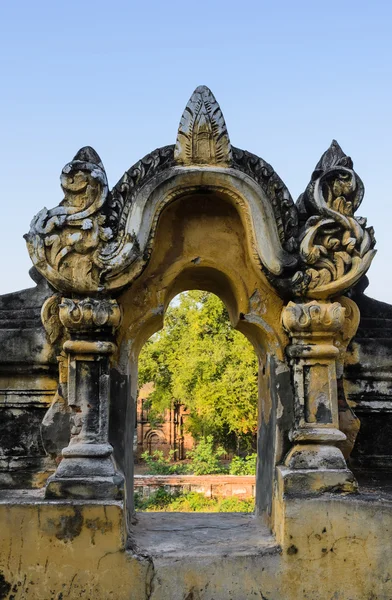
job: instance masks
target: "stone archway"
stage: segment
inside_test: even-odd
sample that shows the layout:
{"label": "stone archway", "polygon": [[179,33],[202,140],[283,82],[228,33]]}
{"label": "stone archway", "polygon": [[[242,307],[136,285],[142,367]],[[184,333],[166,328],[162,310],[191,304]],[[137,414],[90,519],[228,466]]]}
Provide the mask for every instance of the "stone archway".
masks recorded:
{"label": "stone archway", "polygon": [[93,149],[84,147],[62,171],[61,181],[65,196],[58,207],[37,214],[26,237],[30,254],[35,266],[57,291],[44,305],[42,315],[51,340],[69,366],[61,372],[68,385],[68,403],[72,416],[71,438],[55,475],[47,481],[47,497],[119,498],[124,478],[129,517],[132,512],[132,445],[137,376],[137,355],[144,341],[162,325],[163,312],[173,296],[186,289],[204,289],[215,293],[226,303],[232,323],[252,341],[260,359],[260,408],[258,490],[257,509],[273,525],[274,495],[352,491],[356,484],[337,445],[346,439],[339,429],[337,384],[345,349],[359,322],[356,304],[342,295],[355,285],[367,270],[375,253],[372,229],[354,215],[363,198],[363,186],[350,161],[335,141],[322,156],[303,195],[295,206],[286,187],[268,163],[249,153],[231,146],[221,109],[207,87],[196,88],[181,118],[176,145],[158,149],[134,165],[110,192],[101,160]]}
{"label": "stone archway", "polygon": [[163,444],[167,443],[165,437],[162,431],[158,429],[151,429],[145,434],[144,439],[147,446],[147,451],[151,456],[155,450],[157,450],[159,445],[163,443]]}
{"label": "stone archway", "polygon": [[[260,427],[264,427],[259,443],[266,446],[262,451],[263,458],[259,466],[263,484],[260,483],[257,503],[260,511],[271,511],[273,470],[288,449],[288,430],[291,424],[293,403],[289,370],[284,357],[284,347],[288,340],[280,323],[280,313],[284,304],[250,256],[244,227],[238,207],[221,191],[206,190],[202,193],[195,191],[181,195],[162,210],[155,234],[156,241],[146,268],[133,285],[117,298],[123,309],[123,322],[117,338],[119,349],[116,378],[130,381],[130,395],[135,399],[137,391],[137,365],[139,352],[147,339],[162,326],[165,310],[172,298],[180,292],[192,289],[200,289],[215,293],[226,305],[233,325],[247,336],[254,346],[260,362]],[[278,424],[269,418],[276,410],[271,408],[270,402],[279,403],[281,415]],[[131,474],[133,459],[124,457],[124,473]],[[125,407],[121,423],[130,425],[134,419],[126,417]],[[275,377],[277,386],[269,385],[270,377]],[[134,432],[124,433],[123,437],[132,438]],[[267,390],[273,386],[273,400]],[[275,449],[275,436],[281,441]],[[122,403],[127,404],[127,392]],[[268,428],[277,428],[268,434]],[[272,444],[265,444],[268,439],[272,440]],[[119,398],[117,391],[112,394]],[[130,476],[128,487],[132,485]]]}

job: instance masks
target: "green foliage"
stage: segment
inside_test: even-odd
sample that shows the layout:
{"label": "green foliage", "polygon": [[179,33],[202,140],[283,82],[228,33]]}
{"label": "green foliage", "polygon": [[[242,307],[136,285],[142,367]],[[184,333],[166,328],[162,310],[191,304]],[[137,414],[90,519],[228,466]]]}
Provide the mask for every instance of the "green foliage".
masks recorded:
{"label": "green foliage", "polygon": [[146,450],[140,457],[146,462],[148,469],[148,474],[155,475],[164,475],[185,474],[204,475],[224,473],[225,471],[220,462],[220,457],[224,455],[225,451],[223,447],[214,448],[214,443],[213,438],[210,434],[206,439],[201,439],[194,449],[189,451],[188,455],[191,460],[188,464],[184,463],[173,462],[175,452],[171,450],[167,458],[165,458],[163,452],[158,450],[154,451],[151,455]]}
{"label": "green foliage", "polygon": [[255,475],[256,473],[257,453],[253,453],[243,458],[234,455],[229,468],[229,474],[234,475]]}
{"label": "green foliage", "polygon": [[172,449],[169,453],[169,457],[165,458],[163,452],[156,449],[151,455],[146,451],[140,456],[146,463],[148,467],[148,473],[154,475],[166,475],[183,474],[187,472],[187,465],[173,462],[173,458],[175,453]]}
{"label": "green foliage", "polygon": [[190,492],[176,496],[171,503],[167,505],[167,510],[171,512],[210,512],[212,507],[215,503],[213,502],[203,494],[196,492]]}
{"label": "green foliage", "polygon": [[249,513],[254,511],[254,499],[250,499],[242,500],[235,497],[223,498],[207,498],[203,494],[195,492],[190,492],[182,494],[171,494],[163,488],[160,488],[146,499],[141,498],[140,494],[135,494],[135,506],[136,510],[148,511],[183,512],[244,512]]}
{"label": "green foliage", "polygon": [[221,499],[218,502],[219,512],[243,512],[250,513],[254,511],[255,505],[254,498],[246,499],[240,499],[234,496],[229,497]]}
{"label": "green foliage", "polygon": [[210,435],[205,439],[200,440],[193,450],[188,451],[188,456],[191,460],[191,464],[189,466],[189,470],[195,475],[205,475],[222,473],[224,470],[220,462],[219,458],[225,454],[224,448],[220,447],[214,449],[214,443],[213,436]]}
{"label": "green foliage", "polygon": [[251,345],[242,334],[232,329],[225,306],[215,295],[199,291],[192,291],[180,295],[178,303],[171,304],[167,310],[164,329],[155,335],[145,344],[139,359],[139,384],[154,381],[154,389],[149,398],[151,402],[151,414],[156,418],[177,401],[187,406],[190,413],[185,425],[196,440],[212,435],[215,441],[224,445],[227,450],[250,447],[255,437],[257,424],[257,359]]}
{"label": "green foliage", "polygon": [[151,510],[158,511],[163,511],[167,510],[167,507],[172,503],[176,496],[169,493],[162,486],[158,490],[145,499],[139,494],[135,492],[134,498],[135,508],[136,510],[147,511]]}

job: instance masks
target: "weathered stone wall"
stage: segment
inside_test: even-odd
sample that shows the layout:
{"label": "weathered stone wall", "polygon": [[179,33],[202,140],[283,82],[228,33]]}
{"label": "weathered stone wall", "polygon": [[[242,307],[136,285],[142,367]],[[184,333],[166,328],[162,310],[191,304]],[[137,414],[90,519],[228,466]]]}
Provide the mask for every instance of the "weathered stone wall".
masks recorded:
{"label": "weathered stone wall", "polygon": [[352,456],[352,461],[354,468],[373,470],[381,468],[390,469],[392,464],[392,306],[370,298],[363,294],[357,294],[354,299],[360,310],[361,317],[358,331],[349,348],[345,369],[345,383],[346,395],[361,423],[360,428]]}
{"label": "weathered stone wall", "polygon": [[[0,296],[0,488],[19,488],[42,487],[49,473],[55,469],[55,462],[46,454],[41,434],[41,423],[56,394],[58,378],[58,368],[54,348],[49,343],[40,316],[42,306],[45,300],[52,292],[44,279],[40,277],[38,287]],[[61,439],[61,429],[58,427],[59,443]]]}

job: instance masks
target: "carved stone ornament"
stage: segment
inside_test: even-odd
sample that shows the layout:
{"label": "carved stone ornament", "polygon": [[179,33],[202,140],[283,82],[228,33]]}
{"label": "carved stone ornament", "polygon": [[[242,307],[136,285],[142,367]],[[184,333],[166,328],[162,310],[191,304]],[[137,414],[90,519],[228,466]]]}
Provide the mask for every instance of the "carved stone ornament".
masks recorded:
{"label": "carved stone ornament", "polygon": [[298,236],[299,232],[298,223],[298,211],[287,188],[272,166],[261,158],[249,152],[233,147],[233,167],[252,177],[262,189],[268,198],[272,206],[280,240],[283,247],[287,252],[292,253],[293,257],[292,263],[295,264],[296,252],[298,248]]}
{"label": "carved stone ornament", "polygon": [[232,160],[232,150],[223,114],[211,90],[205,86],[199,86],[192,95],[181,118],[174,154],[174,158],[178,163],[186,165],[195,164],[222,165],[229,165]]}
{"label": "carved stone ornament", "polygon": [[82,293],[99,288],[99,276],[100,264],[98,258],[98,252],[103,242],[109,241],[113,235],[111,228],[106,226],[106,217],[101,210],[107,198],[108,186],[106,174],[100,158],[92,148],[86,146],[78,152],[72,161],[65,166],[61,175],[61,185],[65,197],[56,208],[50,210],[43,208],[32,220],[29,233],[25,237],[30,255],[35,266],[55,287],[61,290],[76,289]]}
{"label": "carved stone ornament", "polygon": [[313,173],[312,178],[305,192],[299,199],[298,206],[306,219],[300,235],[300,255],[302,270],[297,272],[293,279],[293,288],[300,295],[317,298],[325,298],[342,292],[352,287],[366,272],[375,254],[374,247],[375,243],[373,227],[366,228],[366,219],[353,216],[362,201],[364,193],[363,183],[353,169],[353,163],[350,157],[346,156],[335,140],[322,156]]}
{"label": "carved stone ornament", "polygon": [[90,298],[86,298],[82,300],[74,300],[67,298],[63,298],[59,308],[59,317],[62,324],[67,330],[79,332],[84,331],[105,329],[113,332],[118,328],[121,322],[121,310],[116,300],[108,299],[97,300]]}
{"label": "carved stone ornament", "polygon": [[59,306],[61,302],[61,298],[60,294],[56,294],[46,299],[41,309],[41,319],[45,329],[48,338],[51,344],[56,344],[63,336],[64,332],[64,328],[59,318]]}
{"label": "carved stone ornament", "polygon": [[311,336],[317,333],[332,333],[340,331],[343,327],[345,318],[345,310],[339,302],[329,303],[321,303],[313,301],[306,304],[299,304],[291,302],[283,309],[282,316],[282,321],[285,328],[290,334],[296,337]]}
{"label": "carved stone ornament", "polygon": [[[287,188],[269,164],[255,155],[231,146],[225,122],[220,108],[211,91],[206,86],[199,86],[193,93],[182,115],[175,146],[165,146],[147,155],[126,172],[114,188],[109,192],[105,170],[97,153],[90,147],[82,148],[64,168],[60,178],[64,197],[57,208],[41,210],[32,221],[30,231],[25,237],[31,258],[36,268],[56,290],[65,295],[103,296],[131,284],[147,265],[154,245],[156,228],[160,215],[166,204],[185,193],[189,194],[206,189],[234,196],[232,188],[238,184],[238,204],[242,206],[253,237],[258,243],[253,243],[255,260],[284,298],[325,299],[340,295],[355,285],[368,269],[375,253],[373,230],[366,227],[366,220],[354,216],[364,194],[363,184],[353,169],[352,163],[335,141],[322,157],[305,192],[295,205]],[[244,202],[241,196],[245,188],[257,199]],[[260,224],[271,233],[270,242],[266,240]]]}

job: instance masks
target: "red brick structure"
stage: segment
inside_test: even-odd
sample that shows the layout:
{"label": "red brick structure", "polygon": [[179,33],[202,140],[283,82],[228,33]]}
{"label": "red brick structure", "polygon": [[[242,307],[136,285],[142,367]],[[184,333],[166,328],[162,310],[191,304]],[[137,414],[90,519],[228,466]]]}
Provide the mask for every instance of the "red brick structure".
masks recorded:
{"label": "red brick structure", "polygon": [[175,451],[174,459],[178,460],[182,460],[186,458],[187,451],[193,447],[194,443],[193,437],[186,430],[185,423],[189,413],[184,405],[173,402],[171,408],[165,411],[162,423],[156,424],[151,424],[149,420],[149,405],[148,398],[152,391],[154,384],[151,382],[144,385],[140,388],[137,403],[137,445],[135,455],[136,461],[140,459],[141,454],[147,450],[151,454],[156,450],[162,451],[167,457],[171,449]]}

